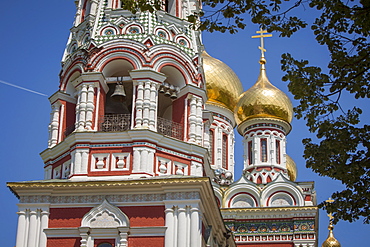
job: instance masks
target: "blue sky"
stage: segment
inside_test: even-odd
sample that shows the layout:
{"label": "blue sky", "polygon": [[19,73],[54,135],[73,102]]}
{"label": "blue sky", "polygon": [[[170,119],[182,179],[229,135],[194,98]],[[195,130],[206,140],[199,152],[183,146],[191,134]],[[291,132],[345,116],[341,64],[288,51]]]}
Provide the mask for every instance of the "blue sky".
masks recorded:
{"label": "blue sky", "polygon": [[[39,0],[29,1],[21,0],[19,1],[3,1],[0,10],[0,30],[2,34],[0,40],[0,81],[15,84],[50,96],[58,89],[60,62],[73,21],[75,10],[74,0]],[[2,116],[0,138],[1,161],[0,190],[2,221],[0,228],[3,246],[14,246],[17,221],[17,199],[6,187],[5,182],[36,180],[43,179],[43,163],[39,155],[47,146],[50,105],[47,97],[0,83],[0,112]],[[259,40],[250,38],[259,27],[249,24],[246,29],[235,35],[204,33],[203,39],[206,49],[210,55],[221,60],[227,64],[236,72],[243,84],[245,90],[252,86],[258,77],[260,51],[258,50]],[[279,38],[276,34],[271,38],[266,39],[267,74],[272,83],[292,97],[287,91],[287,85],[280,80],[284,73],[280,71],[280,58],[282,53],[289,52],[298,58],[310,60],[313,65],[325,66],[328,58],[326,48],[316,44],[310,30],[300,32],[291,38]],[[298,181],[315,181],[318,201],[326,200],[332,193],[343,188],[340,182],[319,176],[306,168],[302,156],[303,152],[302,139],[313,135],[308,132],[303,121],[295,119],[292,124],[294,129],[288,136],[287,152],[296,161],[298,168]],[[370,226],[362,224],[361,220],[355,223],[339,222],[335,229],[335,235],[343,246],[368,246],[368,237],[366,232],[370,232]],[[236,159],[236,176],[240,176],[242,169],[242,160],[243,150],[240,136],[236,133],[237,137],[235,160]],[[327,230],[328,218],[325,212],[320,211],[320,217],[319,246],[327,236]],[[344,102],[364,107],[367,102],[363,101]],[[301,10],[303,15],[308,16],[313,12]],[[363,121],[369,122],[369,118],[364,118]]]}

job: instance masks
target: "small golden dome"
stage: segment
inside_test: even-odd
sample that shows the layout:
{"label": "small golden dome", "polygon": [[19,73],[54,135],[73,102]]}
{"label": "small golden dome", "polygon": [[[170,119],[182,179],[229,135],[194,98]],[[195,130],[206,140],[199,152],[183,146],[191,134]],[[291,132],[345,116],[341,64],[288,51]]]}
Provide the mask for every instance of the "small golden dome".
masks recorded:
{"label": "small golden dome", "polygon": [[341,247],[341,245],[338,240],[334,237],[333,230],[334,227],[333,226],[331,222],[328,228],[329,230],[329,234],[326,240],[323,242],[322,247]]}
{"label": "small golden dome", "polygon": [[292,103],[286,94],[271,84],[267,78],[265,69],[264,65],[264,61],[261,60],[261,68],[259,77],[256,83],[248,90],[241,95],[238,102],[234,112],[235,117],[238,125],[243,122],[250,119],[257,118],[270,118],[283,120],[289,123],[292,121],[293,111]]}
{"label": "small golden dome", "polygon": [[297,169],[296,164],[292,158],[288,155],[286,155],[286,167],[288,172],[289,178],[290,180],[294,182],[296,180],[297,176]]}
{"label": "small golden dome", "polygon": [[202,55],[203,61],[203,67],[205,75],[206,82],[206,86],[208,98],[207,104],[211,104],[223,107],[233,111],[236,105],[238,98],[243,91],[242,85],[239,79],[236,75],[231,68],[221,61],[215,58],[211,57],[208,53],[204,51]]}

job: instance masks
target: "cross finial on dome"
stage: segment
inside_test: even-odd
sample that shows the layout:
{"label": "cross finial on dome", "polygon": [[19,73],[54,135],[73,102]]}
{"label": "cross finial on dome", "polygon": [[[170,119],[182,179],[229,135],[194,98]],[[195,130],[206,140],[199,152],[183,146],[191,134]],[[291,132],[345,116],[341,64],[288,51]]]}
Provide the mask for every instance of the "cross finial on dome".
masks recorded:
{"label": "cross finial on dome", "polygon": [[272,37],[272,34],[268,34],[267,31],[268,30],[263,30],[261,27],[260,31],[256,31],[257,35],[258,33],[259,35],[252,36],[252,38],[260,38],[261,40],[261,46],[257,47],[261,50],[261,56],[260,63],[265,65],[266,61],[264,57],[264,52],[266,52],[266,49],[264,47],[264,38],[267,37]]}
{"label": "cross finial on dome", "polygon": [[[330,221],[331,221],[335,218],[332,216],[332,212],[331,212],[326,216],[328,216]],[[324,202],[328,203],[332,203],[335,201],[329,197],[329,199]]]}

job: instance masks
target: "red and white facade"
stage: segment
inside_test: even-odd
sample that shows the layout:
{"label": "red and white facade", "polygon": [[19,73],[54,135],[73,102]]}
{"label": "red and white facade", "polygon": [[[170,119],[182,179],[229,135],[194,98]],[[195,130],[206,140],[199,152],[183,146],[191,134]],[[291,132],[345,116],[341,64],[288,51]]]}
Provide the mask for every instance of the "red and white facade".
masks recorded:
{"label": "red and white facade", "polygon": [[[72,246],[76,247],[179,246],[277,246],[312,246],[316,238],[317,225],[312,233],[303,233],[298,237],[292,232],[284,232],[266,244],[262,245],[253,232],[247,236],[240,229],[257,220],[262,223],[266,217],[264,212],[280,212],[268,214],[268,220],[300,222],[312,228],[312,223],[317,217],[312,183],[297,183],[290,181],[285,164],[285,132],[281,129],[264,129],[252,127],[243,135],[247,154],[250,141],[256,147],[264,140],[278,140],[280,156],[271,160],[268,165],[246,159],[244,166],[245,174],[237,182],[233,182],[234,162],[234,134],[235,120],[231,110],[214,105],[206,105],[207,99],[206,83],[202,65],[202,45],[199,32],[193,30],[184,18],[201,7],[199,1],[167,1],[162,11],[138,13],[134,14],[121,8],[121,0],[78,0],[76,4],[77,11],[74,24],[63,56],[59,90],[49,98],[52,107],[49,129],[48,148],[41,153],[45,166],[44,180],[14,183],[7,183],[9,187],[20,200],[16,247],[43,247]],[[117,101],[112,99],[119,84],[125,89]]]}

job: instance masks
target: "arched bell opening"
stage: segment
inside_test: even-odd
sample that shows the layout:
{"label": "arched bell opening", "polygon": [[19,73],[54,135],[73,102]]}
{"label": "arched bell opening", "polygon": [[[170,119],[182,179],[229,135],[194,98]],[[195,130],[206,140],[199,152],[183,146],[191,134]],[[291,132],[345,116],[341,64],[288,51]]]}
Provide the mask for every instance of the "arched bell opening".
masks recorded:
{"label": "arched bell opening", "polygon": [[105,96],[104,109],[104,114],[100,118],[100,131],[108,132],[115,131],[124,131],[129,129],[131,125],[132,104],[133,98],[133,83],[128,72],[134,69],[131,63],[122,59],[117,59],[106,64],[102,72],[106,79],[108,90]]}
{"label": "arched bell opening", "polygon": [[177,139],[183,139],[183,128],[185,103],[184,102],[185,98],[179,98],[179,94],[181,89],[185,86],[185,79],[182,73],[176,68],[172,66],[165,66],[159,71],[167,76],[166,80],[160,85],[158,93],[157,124],[157,132],[173,137]]}
{"label": "arched bell opening", "polygon": [[78,99],[77,91],[75,87],[72,82],[74,81],[81,76],[81,72],[79,71],[75,71],[69,76],[68,81],[65,88],[65,93],[69,96],[71,100],[69,101],[65,101],[63,104],[64,112],[63,117],[65,120],[60,122],[65,126],[62,126],[62,134],[63,138],[61,139],[64,139],[74,131],[76,127],[76,107],[77,97]]}

